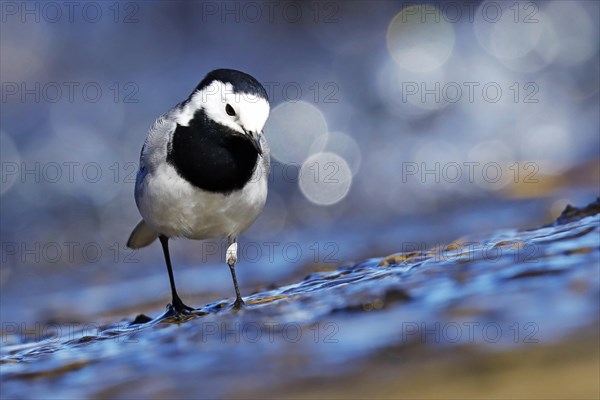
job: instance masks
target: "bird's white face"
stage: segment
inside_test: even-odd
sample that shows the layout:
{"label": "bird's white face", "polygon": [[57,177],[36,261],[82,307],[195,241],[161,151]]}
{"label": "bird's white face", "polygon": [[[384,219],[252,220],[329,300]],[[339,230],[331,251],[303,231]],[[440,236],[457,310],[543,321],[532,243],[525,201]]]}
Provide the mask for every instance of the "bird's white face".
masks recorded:
{"label": "bird's white face", "polygon": [[196,110],[200,108],[204,109],[208,117],[218,123],[228,127],[238,132],[243,133],[253,132],[258,133],[262,131],[268,117],[270,109],[269,103],[264,99],[254,95],[246,93],[234,93],[232,84],[215,81],[203,89],[194,93],[190,101],[184,110],[182,117],[189,117],[185,124],[186,126]]}

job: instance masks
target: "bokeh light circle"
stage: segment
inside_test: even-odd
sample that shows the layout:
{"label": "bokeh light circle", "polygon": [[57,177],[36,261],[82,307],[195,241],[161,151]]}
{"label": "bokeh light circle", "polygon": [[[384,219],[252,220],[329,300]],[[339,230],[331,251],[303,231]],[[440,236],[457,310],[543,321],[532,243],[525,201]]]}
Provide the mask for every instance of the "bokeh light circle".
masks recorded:
{"label": "bokeh light circle", "polygon": [[535,10],[531,11],[523,4],[508,2],[485,1],[476,10],[473,27],[476,38],[482,47],[489,53],[499,59],[514,59],[522,57],[534,50],[542,35],[543,27],[539,20],[540,16]]}
{"label": "bokeh light circle", "polygon": [[[550,29],[554,31],[552,35],[547,35],[544,45],[540,47],[540,52],[545,59],[556,64],[571,66],[579,64],[586,61],[598,53],[599,40],[599,30],[590,17],[590,13],[594,12],[592,8],[593,2],[588,4],[571,1],[567,2],[559,1],[552,1],[543,11],[543,17]],[[587,10],[585,6],[590,6]],[[595,9],[596,16],[598,11]]]}
{"label": "bokeh light circle", "polygon": [[421,5],[414,5],[406,7],[391,20],[387,32],[387,46],[391,56],[400,67],[413,72],[425,72],[437,69],[445,63],[453,52],[455,40],[454,28],[451,23],[445,20],[437,8],[425,4]]}
{"label": "bokeh light circle", "polygon": [[315,141],[319,140],[324,147],[328,132],[325,117],[317,107],[304,101],[296,102],[284,102],[275,107],[272,111],[264,129],[271,151],[271,155],[279,161],[290,164],[302,164],[310,155],[323,149],[314,147]]}
{"label": "bokeh light circle", "polygon": [[339,202],[348,194],[352,180],[352,172],[347,162],[337,154],[329,152],[323,152],[311,156],[304,162],[300,170],[299,182],[299,186],[304,196],[313,203],[320,205],[331,205]]}

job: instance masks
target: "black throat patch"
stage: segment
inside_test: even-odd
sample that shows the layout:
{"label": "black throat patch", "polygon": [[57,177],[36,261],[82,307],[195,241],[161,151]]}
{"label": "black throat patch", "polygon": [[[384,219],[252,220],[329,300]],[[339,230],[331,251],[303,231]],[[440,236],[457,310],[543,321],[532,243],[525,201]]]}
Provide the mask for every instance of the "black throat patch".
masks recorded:
{"label": "black throat patch", "polygon": [[187,127],[178,125],[173,133],[172,142],[167,155],[167,162],[173,166],[179,175],[195,186],[206,191],[226,194],[243,188],[250,180],[257,164],[258,154],[251,142],[236,131],[210,120],[202,110],[198,110]]}

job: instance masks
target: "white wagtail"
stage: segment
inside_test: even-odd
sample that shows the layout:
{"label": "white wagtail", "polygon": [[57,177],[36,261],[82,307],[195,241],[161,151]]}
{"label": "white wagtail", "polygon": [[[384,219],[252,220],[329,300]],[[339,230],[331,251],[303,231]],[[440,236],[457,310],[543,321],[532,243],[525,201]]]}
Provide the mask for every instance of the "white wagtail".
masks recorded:
{"label": "white wagtail", "polygon": [[236,294],[234,307],[239,308],[244,304],[239,290],[235,272],[237,257],[237,237],[253,223],[264,208],[268,189],[269,149],[262,131],[270,111],[267,93],[262,85],[249,74],[229,69],[219,69],[208,73],[187,99],[156,120],[150,130],[142,149],[135,187],[135,200],[142,218],[131,234],[127,246],[135,249],[147,246],[158,237],[161,243],[168,271],[172,293],[172,308],[178,313],[194,310],[182,302],[176,290],[168,247],[168,238],[177,237],[199,240],[214,238],[227,238],[226,260],[232,276]]}

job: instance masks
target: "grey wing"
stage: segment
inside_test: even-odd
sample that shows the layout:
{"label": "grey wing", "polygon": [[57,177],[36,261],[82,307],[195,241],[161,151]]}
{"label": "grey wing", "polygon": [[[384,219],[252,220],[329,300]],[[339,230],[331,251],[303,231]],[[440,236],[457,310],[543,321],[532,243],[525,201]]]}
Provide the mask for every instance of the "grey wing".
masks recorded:
{"label": "grey wing", "polygon": [[260,135],[260,141],[261,147],[263,151],[262,158],[263,162],[263,166],[265,173],[266,176],[268,177],[270,170],[270,149],[269,147],[265,136],[263,132]]}
{"label": "grey wing", "polygon": [[173,113],[176,109],[173,109],[156,120],[150,129],[142,150],[140,158],[140,169],[145,168],[153,172],[161,163],[165,162],[168,151],[172,143],[173,134],[177,126]]}
{"label": "grey wing", "polygon": [[143,195],[144,181],[147,175],[155,172],[159,165],[166,162],[167,153],[172,141],[172,137],[177,125],[172,115],[174,110],[172,110],[157,119],[150,129],[147,137],[141,151],[140,158],[139,169],[136,177],[135,194],[136,203],[138,203],[138,208],[140,197]]}
{"label": "grey wing", "polygon": [[[172,142],[173,134],[177,126],[176,120],[174,114],[182,105],[178,105],[168,112],[164,114],[156,120],[150,129],[141,151],[139,167],[136,178],[135,191],[135,199],[139,209],[144,193],[145,182],[148,175],[154,173],[158,167],[162,163],[166,162],[167,155]],[[159,235],[142,219],[133,230],[126,245],[131,248],[138,248],[146,246],[153,242]]]}

